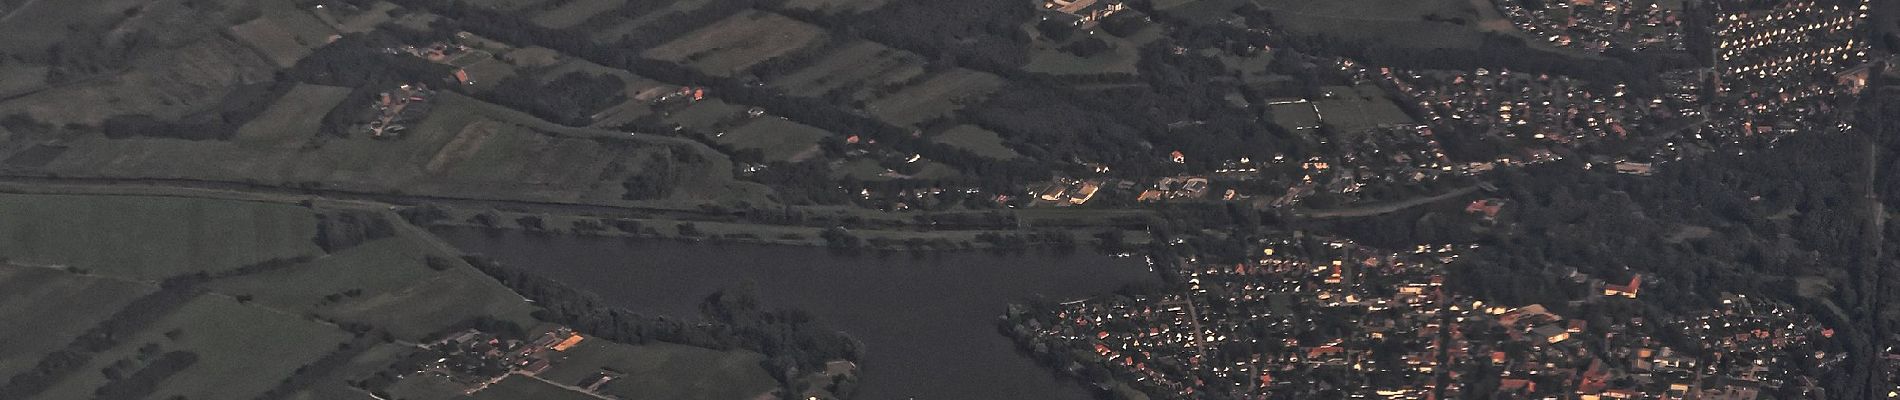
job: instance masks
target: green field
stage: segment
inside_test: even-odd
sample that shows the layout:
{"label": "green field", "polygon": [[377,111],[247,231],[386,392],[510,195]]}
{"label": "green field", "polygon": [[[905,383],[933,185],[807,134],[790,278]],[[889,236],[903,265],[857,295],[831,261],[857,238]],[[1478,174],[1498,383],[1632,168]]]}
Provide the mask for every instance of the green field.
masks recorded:
{"label": "green field", "polygon": [[1004,145],[999,135],[994,132],[972,125],[959,125],[936,135],[931,139],[936,142],[974,152],[982,156],[999,159],[1009,159],[1019,157],[1018,153]]}
{"label": "green field", "polygon": [[867,108],[870,113],[887,122],[902,126],[908,126],[946,115],[965,105],[979,101],[1005,84],[1002,78],[983,72],[958,68],[937,74],[922,82],[904,88],[892,94],[873,101]]}
{"label": "green field", "polygon": [[99,277],[77,275],[51,268],[25,267],[0,264],[0,320],[17,322],[0,325],[0,337],[9,338],[0,342],[0,376],[10,376],[29,369],[46,354],[65,346],[82,332],[111,315],[136,297],[152,292],[155,288],[149,285]]}
{"label": "green field", "polygon": [[1341,132],[1355,132],[1365,129],[1387,124],[1408,124],[1414,121],[1375,85],[1362,85],[1357,87],[1331,86],[1322,88],[1322,92],[1331,96],[1316,100],[1324,123],[1333,126]]}
{"label": "green field", "polygon": [[153,280],[200,271],[223,271],[270,259],[320,254],[313,240],[316,220],[308,209],[285,205],[174,198],[32,195],[0,195],[0,255],[18,263],[53,264],[79,267],[104,275]]}
{"label": "green field", "polygon": [[607,383],[600,388],[601,393],[628,399],[665,399],[690,400],[751,399],[775,389],[779,384],[760,366],[763,355],[744,351],[721,351],[664,343],[640,346],[632,346],[599,340],[588,340],[554,358],[554,367],[539,375],[544,379],[563,384],[574,385],[606,368],[626,374]]}
{"label": "green field", "polygon": [[742,149],[760,149],[764,154],[764,158],[767,162],[793,160],[797,158],[808,157],[816,151],[819,140],[832,135],[824,130],[772,116],[761,116],[735,129],[729,130],[714,140]]}
{"label": "green field", "polygon": [[844,90],[855,99],[862,100],[877,88],[902,82],[923,74],[926,60],[916,54],[868,41],[857,41],[840,47],[821,57],[811,65],[788,74],[773,78],[769,83],[773,86],[799,96],[817,97],[834,90]]}
{"label": "green field", "polygon": [[225,296],[211,294],[201,296],[139,333],[123,338],[118,346],[93,356],[89,365],[43,394],[41,399],[87,399],[94,389],[107,382],[102,375],[94,372],[120,360],[135,358],[141,346],[154,343],[163,351],[189,351],[200,356],[196,363],[163,381],[150,398],[167,398],[178,396],[194,399],[245,399],[268,390],[300,367],[336,349],[338,344],[349,340],[349,335],[336,328],[281,311],[241,304]]}
{"label": "green field", "polygon": [[734,76],[760,62],[789,53],[818,42],[827,34],[821,28],[779,15],[760,11],[748,10],[692,32],[672,41],[647,50],[642,55],[659,60],[681,63],[705,73],[718,76]]}

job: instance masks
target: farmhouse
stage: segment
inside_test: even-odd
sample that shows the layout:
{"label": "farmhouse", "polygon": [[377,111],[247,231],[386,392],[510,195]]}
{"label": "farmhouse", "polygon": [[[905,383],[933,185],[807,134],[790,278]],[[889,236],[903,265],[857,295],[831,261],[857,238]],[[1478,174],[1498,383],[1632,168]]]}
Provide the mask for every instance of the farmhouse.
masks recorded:
{"label": "farmhouse", "polygon": [[1091,26],[1099,21],[1125,9],[1127,7],[1118,0],[1046,0],[1043,6],[1045,10],[1052,11],[1050,18],[1061,18],[1076,26]]}

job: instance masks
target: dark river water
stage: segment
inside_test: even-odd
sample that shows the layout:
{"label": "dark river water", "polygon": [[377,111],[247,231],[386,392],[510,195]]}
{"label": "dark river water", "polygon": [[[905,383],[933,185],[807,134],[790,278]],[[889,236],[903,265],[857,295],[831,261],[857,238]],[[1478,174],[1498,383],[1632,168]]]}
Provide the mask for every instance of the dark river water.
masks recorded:
{"label": "dark river water", "polygon": [[594,293],[625,308],[644,313],[698,319],[697,302],[712,292],[750,279],[767,305],[808,310],[823,323],[846,332],[864,343],[859,399],[978,400],[1058,400],[1091,398],[1079,383],[1058,378],[1017,351],[1011,341],[997,332],[995,322],[1010,302],[1041,295],[1058,301],[1109,292],[1129,282],[1157,280],[1138,259],[1116,259],[1084,251],[1069,255],[1036,254],[1001,256],[980,252],[954,252],[914,257],[909,254],[842,256],[814,247],[690,243],[562,236],[545,237],[508,233],[494,235],[471,229],[447,229],[436,233],[458,246]]}

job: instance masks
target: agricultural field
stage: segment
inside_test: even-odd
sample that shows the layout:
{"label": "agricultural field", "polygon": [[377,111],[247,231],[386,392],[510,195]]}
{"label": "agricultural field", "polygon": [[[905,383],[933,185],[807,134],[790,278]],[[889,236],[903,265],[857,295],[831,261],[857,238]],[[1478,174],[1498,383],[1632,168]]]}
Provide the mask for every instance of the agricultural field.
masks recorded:
{"label": "agricultural field", "polygon": [[29,369],[47,353],[61,348],[84,331],[111,315],[137,297],[155,291],[153,286],[110,278],[80,275],[52,268],[0,264],[0,308],[0,320],[17,322],[0,325],[0,336],[9,339],[0,342],[0,376],[10,376]]}
{"label": "agricultural field", "polygon": [[788,8],[815,11],[831,14],[847,12],[864,12],[874,10],[886,4],[890,0],[789,0],[783,6]]}
{"label": "agricultural field", "polygon": [[791,94],[808,97],[818,97],[833,91],[842,90],[854,100],[863,100],[879,88],[900,83],[924,74],[925,59],[919,55],[868,41],[855,41],[818,58],[809,66],[772,79],[768,83]]}
{"label": "agricultural field", "polygon": [[158,198],[0,194],[0,255],[18,263],[48,264],[78,267],[103,275],[150,280],[203,271],[224,271],[267,260],[321,254],[314,242],[316,220],[310,210],[289,205],[176,198]]}
{"label": "agricultural field", "polygon": [[531,11],[535,7],[551,0],[470,0],[465,3],[478,7],[501,11]]}
{"label": "agricultural field", "polygon": [[997,133],[972,125],[958,125],[942,132],[931,138],[935,142],[971,151],[983,156],[998,159],[1009,159],[1021,156],[1005,145]]}
{"label": "agricultural field", "polygon": [[267,17],[260,17],[251,21],[231,27],[230,31],[236,38],[255,49],[280,67],[290,67],[312,52],[313,47],[299,42],[294,34],[287,30],[282,24]]}
{"label": "agricultural field", "polygon": [[689,151],[699,153],[704,162],[676,167],[684,178],[678,198],[664,201],[697,204],[698,198],[766,203],[764,186],[733,180],[729,160],[711,149],[687,140],[561,126],[536,119],[520,112],[448,92],[440,92],[429,116],[411,125],[402,139],[378,140],[363,137],[321,140],[313,150],[285,149],[245,143],[147,138],[109,139],[99,135],[84,135],[62,142],[69,148],[45,165],[44,170],[68,176],[95,176],[137,178],[183,178],[265,183],[320,182],[335,188],[383,192],[396,191],[465,197],[620,203],[620,182],[635,172],[620,168],[662,151]]}
{"label": "agricultural field", "polygon": [[[336,31],[309,13],[294,8],[287,3],[277,7],[265,6],[267,10],[280,9],[250,21],[230,27],[231,34],[281,67],[290,67],[317,48],[327,44]],[[280,4],[275,1],[262,4]]]}
{"label": "agricultural field", "polygon": [[342,102],[350,92],[350,88],[301,84],[290,90],[262,113],[239,128],[233,141],[293,149],[320,134],[321,119],[311,117],[325,114]]}
{"label": "agricultural field", "polygon": [[[1302,35],[1326,35],[1348,40],[1362,40],[1409,48],[1476,48],[1482,40],[1480,25],[1481,16],[1470,0],[1430,0],[1397,2],[1378,0],[1309,1],[1303,0],[1253,0],[1256,4],[1273,13],[1275,22],[1291,32]],[[1428,21],[1425,17],[1433,15],[1440,20],[1461,19],[1469,22],[1463,25],[1448,22]],[[1200,0],[1192,3],[1203,3],[1220,0]]]}
{"label": "agricultural field", "polygon": [[1153,8],[1164,14],[1177,18],[1199,21],[1214,20],[1231,16],[1231,11],[1246,4],[1250,0],[1156,0]]}
{"label": "agricultural field", "polygon": [[901,126],[908,126],[947,115],[966,104],[973,104],[1002,87],[1005,82],[1002,78],[983,72],[958,68],[939,73],[921,82],[872,101],[867,108],[868,112],[882,120]]}
{"label": "agricultural field", "polygon": [[548,400],[598,400],[599,398],[586,393],[578,392],[522,375],[511,375],[497,383],[489,386],[481,391],[467,397],[470,400],[516,400],[525,399]]}
{"label": "agricultural field", "polygon": [[0,115],[23,113],[43,122],[58,126],[73,123],[96,126],[107,117],[122,114],[147,114],[162,118],[176,118],[215,104],[234,87],[245,84],[268,82],[272,77],[275,65],[243,45],[225,38],[215,36],[139,60],[130,70],[110,78],[58,87],[0,102]]}
{"label": "agricultural field", "polygon": [[594,32],[593,38],[596,42],[605,43],[614,43],[642,28],[667,18],[671,18],[681,14],[693,12],[712,4],[713,0],[680,0],[670,2],[664,7],[658,8],[636,18],[618,23],[611,27]]}
{"label": "agricultural field", "polygon": [[544,11],[536,15],[532,20],[535,24],[552,29],[565,29],[577,25],[598,14],[616,9],[627,3],[627,0],[571,0],[556,8]]}
{"label": "agricultural field", "polygon": [[[429,250],[428,244],[406,235],[369,242],[311,262],[283,269],[225,279],[212,283],[213,289],[222,293],[254,296],[255,302],[275,308],[308,313],[338,320],[364,323],[384,328],[402,339],[420,340],[449,326],[479,316],[487,315],[528,324],[533,320],[526,316],[533,307],[518,296],[471,269],[462,267],[453,255]],[[456,268],[440,271],[428,267],[425,260],[429,255],[455,263]]]}
{"label": "agricultural field", "polygon": [[150,1],[148,0],[102,0],[80,2],[58,1],[35,1],[21,4],[22,8],[0,13],[0,36],[7,39],[0,42],[0,53],[15,54],[41,54],[47,49],[65,39],[68,26],[95,24],[99,21],[117,21],[123,18],[124,11]]}
{"label": "agricultural field", "polygon": [[0,98],[5,98],[43,88],[46,84],[45,77],[50,68],[45,66],[14,62],[0,64]]}
{"label": "agricultural field", "polygon": [[1352,132],[1387,124],[1407,124],[1413,122],[1409,116],[1376,85],[1361,85],[1356,87],[1336,86],[1322,88],[1322,92],[1327,95],[1313,102],[1318,104],[1323,123],[1333,126],[1341,132]]}
{"label": "agricultural field", "polygon": [[[1078,32],[1067,41],[1052,41],[1047,38],[1039,38],[1032,47],[1029,64],[1024,67],[1026,71],[1055,74],[1137,73],[1136,64],[1140,58],[1140,48],[1164,36],[1160,25],[1151,25],[1124,38],[1102,32],[1098,29],[1087,32]],[[1100,38],[1113,48],[1088,57],[1081,57],[1061,50],[1059,48],[1086,38]],[[1032,25],[1024,29],[1034,29]]]}
{"label": "agricultural field", "polygon": [[719,99],[714,98],[695,102],[679,110],[664,114],[664,121],[687,128],[707,133],[715,133],[719,131],[729,129],[742,123],[747,117],[747,107],[740,105],[731,104]]}
{"label": "agricultural field", "polygon": [[824,29],[779,15],[755,10],[748,10],[692,32],[672,41],[644,51],[644,56],[659,60],[679,63],[708,74],[719,76],[732,76],[740,74],[757,63],[793,52],[822,40],[826,34]]}
{"label": "agricultural field", "polygon": [[690,400],[749,399],[776,389],[778,384],[759,364],[765,358],[759,354],[741,350],[721,351],[664,343],[633,346],[599,340],[587,340],[552,359],[554,367],[540,374],[542,378],[561,384],[574,385],[606,368],[626,374],[603,385],[599,390],[603,394],[629,399],[667,399]]}
{"label": "agricultural field", "polygon": [[367,8],[357,8],[346,3],[333,7],[312,10],[312,14],[325,24],[340,32],[347,33],[358,33],[371,31],[381,24],[392,20],[389,12],[401,7],[385,1],[378,1],[373,3]]}
{"label": "agricultural field", "polygon": [[819,140],[832,135],[824,130],[790,121],[783,118],[764,116],[755,118],[750,122],[717,136],[716,141],[742,149],[760,149],[766,162],[781,161],[799,161],[817,153]]}
{"label": "agricultural field", "polygon": [[42,398],[55,399],[89,398],[95,389],[106,383],[105,376],[95,373],[116,362],[137,357],[141,347],[155,346],[160,352],[183,351],[197,354],[197,362],[160,382],[150,398],[235,399],[249,398],[269,389],[301,367],[336,349],[337,345],[350,340],[350,335],[337,328],[277,310],[242,304],[226,296],[209,294],[200,296],[141,331],[120,340],[117,346],[95,355],[88,365],[42,394]]}

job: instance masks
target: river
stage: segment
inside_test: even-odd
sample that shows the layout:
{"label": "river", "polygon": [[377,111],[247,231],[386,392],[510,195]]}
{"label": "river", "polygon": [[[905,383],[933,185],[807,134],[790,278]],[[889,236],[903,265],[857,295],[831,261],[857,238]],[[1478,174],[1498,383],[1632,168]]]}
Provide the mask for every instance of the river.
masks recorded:
{"label": "river", "polygon": [[995,322],[1009,303],[1038,295],[1061,301],[1109,292],[1127,283],[1157,280],[1139,260],[1112,258],[1084,251],[1069,255],[1036,254],[1002,256],[981,252],[948,252],[915,257],[910,254],[841,256],[820,248],[737,244],[705,244],[566,236],[534,236],[511,232],[494,235],[471,229],[443,229],[435,233],[467,251],[487,255],[600,296],[610,302],[642,313],[698,319],[697,302],[711,292],[751,280],[767,306],[804,309],[828,326],[840,329],[864,343],[859,399],[976,400],[1036,399],[1041,400],[1090,399],[1089,393],[1077,382],[1061,379],[1016,350],[1012,342],[997,331]]}

